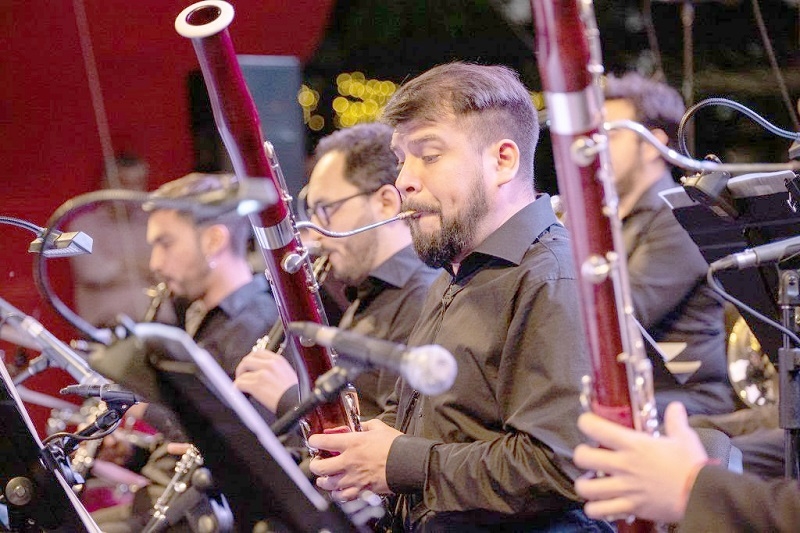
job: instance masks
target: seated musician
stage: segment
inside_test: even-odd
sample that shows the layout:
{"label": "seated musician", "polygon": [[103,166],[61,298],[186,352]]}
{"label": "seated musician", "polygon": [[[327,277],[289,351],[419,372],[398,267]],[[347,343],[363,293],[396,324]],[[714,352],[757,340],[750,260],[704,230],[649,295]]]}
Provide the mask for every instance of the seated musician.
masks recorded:
{"label": "seated musician", "polygon": [[[247,249],[252,230],[248,220],[235,214],[225,214],[211,219],[197,220],[191,212],[171,209],[155,209],[150,212],[147,225],[147,239],[151,246],[150,267],[156,277],[165,282],[174,297],[184,299],[189,305],[177,305],[179,325],[192,335],[195,341],[212,355],[231,377],[243,354],[250,350],[278,319],[277,307],[265,277],[253,274],[247,259]],[[139,531],[147,522],[154,503],[172,476],[177,457],[169,453],[166,443],[154,452],[141,472],[153,481],[146,489],[138,491],[133,507],[105,509],[95,513],[96,520],[105,531]],[[224,188],[232,176],[194,173],[161,186],[154,194],[169,198],[182,198]],[[178,422],[151,403],[144,415],[144,419],[164,432],[170,440],[182,440]]]}
{"label": "seated musician", "polygon": [[582,440],[573,422],[579,414],[580,378],[590,370],[581,335],[577,290],[567,231],[557,220],[546,196],[536,199],[532,165],[539,129],[531,99],[516,73],[504,67],[453,63],[437,67],[408,82],[394,95],[384,112],[384,121],[395,128],[391,146],[401,165],[396,184],[403,198],[403,208],[417,211],[420,216],[410,221],[413,246],[425,264],[446,270],[434,281],[407,344],[441,344],[456,357],[459,373],[451,390],[438,396],[423,396],[400,380],[385,412],[364,424],[363,432],[311,435],[310,446],[338,453],[330,458],[314,458],[310,465],[319,486],[337,500],[351,500],[367,489],[383,495],[394,495],[392,531],[611,531],[609,524],[587,519],[571,484],[580,472],[570,461],[572,448]]}
{"label": "seated musician", "polygon": [[[665,357],[659,356],[647,342],[648,354],[653,362],[655,394],[659,413],[672,401],[681,401],[690,414],[708,414],[727,413],[737,408],[735,393],[728,379],[723,300],[709,287],[705,279],[708,265],[688,233],[682,228],[658,193],[676,186],[670,167],[653,146],[630,130],[612,130],[609,135],[609,147],[617,192],[624,244],[628,257],[628,269],[635,316],[661,348]],[[679,124],[684,112],[684,103],[678,92],[664,83],[653,81],[634,73],[629,73],[621,77],[608,76],[605,87],[605,114],[608,121],[627,119],[642,123],[664,144],[675,142]]]}
{"label": "seated musician", "polygon": [[[350,302],[338,327],[389,341],[402,343],[407,340],[428,290],[437,272],[422,263],[412,248],[409,228],[403,221],[397,221],[356,235],[340,238],[324,237],[312,232],[310,238],[319,241],[322,254],[327,255],[331,265],[331,273],[338,281],[346,284],[345,292]],[[308,214],[311,221],[329,230],[339,232],[351,230],[393,217],[400,212],[400,196],[394,185],[397,174],[397,159],[390,149],[392,129],[384,124],[373,123],[358,125],[338,131],[322,139],[315,150],[315,163],[307,189]],[[237,369],[237,387],[257,398],[273,412],[284,413],[298,403],[297,378],[285,359],[269,351],[259,350],[247,355]],[[353,382],[358,392],[361,417],[367,420],[384,411],[387,397],[393,392],[397,374],[387,369],[375,369],[361,372]]]}

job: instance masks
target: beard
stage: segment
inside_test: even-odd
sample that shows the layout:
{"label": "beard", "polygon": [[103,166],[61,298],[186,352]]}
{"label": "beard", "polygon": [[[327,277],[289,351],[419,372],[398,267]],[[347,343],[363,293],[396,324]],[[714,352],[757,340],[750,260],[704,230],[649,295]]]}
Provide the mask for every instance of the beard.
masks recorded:
{"label": "beard", "polygon": [[440,207],[418,203],[412,201],[404,202],[402,210],[410,209],[439,217],[440,221],[440,230],[431,234],[425,234],[420,230],[418,222],[413,219],[409,220],[412,239],[416,253],[424,263],[433,268],[441,268],[451,264],[474,244],[475,236],[478,225],[489,211],[488,199],[480,179],[474,179],[469,196],[469,203],[454,216],[446,217],[442,214]]}
{"label": "beard", "polygon": [[[336,262],[333,263],[333,274],[336,279],[350,285],[357,285],[366,278],[374,267],[378,246],[378,238],[374,232],[367,231],[362,233],[345,238]],[[362,227],[377,221],[366,212],[357,222],[354,227]]]}

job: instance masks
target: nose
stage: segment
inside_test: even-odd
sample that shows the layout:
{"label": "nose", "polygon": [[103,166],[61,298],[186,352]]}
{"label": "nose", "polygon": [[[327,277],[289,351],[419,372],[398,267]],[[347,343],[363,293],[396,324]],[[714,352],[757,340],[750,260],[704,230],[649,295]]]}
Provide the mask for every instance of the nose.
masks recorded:
{"label": "nose", "polygon": [[149,268],[152,273],[158,276],[162,275],[161,269],[163,262],[161,254],[156,250],[158,249],[153,248],[150,255],[149,264]]}
{"label": "nose", "polygon": [[412,170],[410,162],[406,162],[401,169],[396,179],[395,184],[396,188],[400,192],[401,198],[405,199],[408,197],[421,191],[421,182],[417,176],[417,173]]}

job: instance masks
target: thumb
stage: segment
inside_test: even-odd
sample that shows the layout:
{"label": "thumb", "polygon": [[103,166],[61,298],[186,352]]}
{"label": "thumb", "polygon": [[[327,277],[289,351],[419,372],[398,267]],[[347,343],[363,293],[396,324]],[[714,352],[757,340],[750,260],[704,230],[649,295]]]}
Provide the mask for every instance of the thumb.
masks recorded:
{"label": "thumb", "polygon": [[688,420],[688,416],[684,405],[679,402],[671,402],[665,410],[664,423],[666,435],[670,437],[679,437],[693,431],[689,425]]}

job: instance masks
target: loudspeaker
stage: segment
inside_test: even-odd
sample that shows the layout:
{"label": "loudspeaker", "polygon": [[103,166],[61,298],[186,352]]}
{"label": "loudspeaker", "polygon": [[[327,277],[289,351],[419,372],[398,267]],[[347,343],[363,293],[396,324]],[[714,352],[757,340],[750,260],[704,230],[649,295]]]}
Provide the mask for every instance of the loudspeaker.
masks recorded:
{"label": "loudspeaker", "polygon": [[[273,144],[283,172],[289,194],[295,198],[306,182],[305,168],[306,148],[302,110],[297,98],[302,82],[301,66],[298,59],[292,56],[274,56],[238,55],[239,64],[257,109],[264,138]],[[195,156],[195,170],[204,172],[231,171],[232,167],[217,129],[202,75],[199,70],[189,74],[189,89],[192,133]]]}

